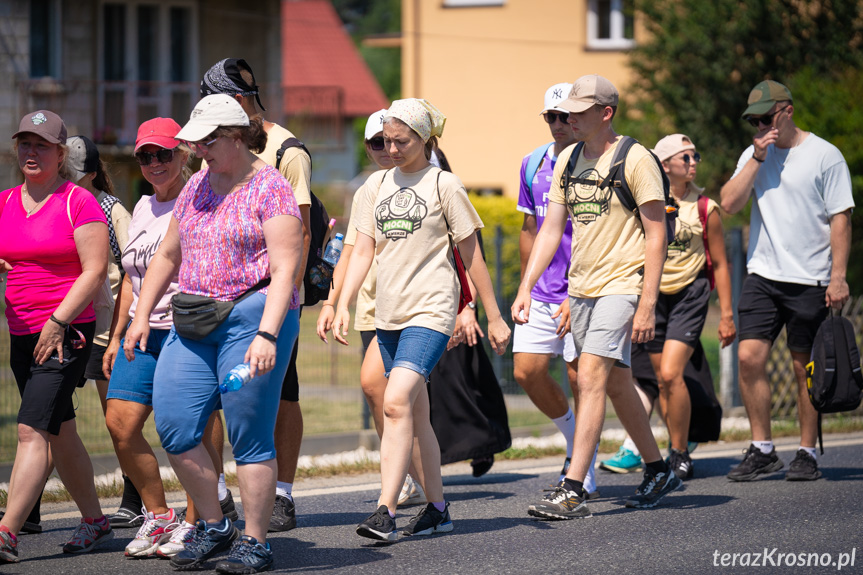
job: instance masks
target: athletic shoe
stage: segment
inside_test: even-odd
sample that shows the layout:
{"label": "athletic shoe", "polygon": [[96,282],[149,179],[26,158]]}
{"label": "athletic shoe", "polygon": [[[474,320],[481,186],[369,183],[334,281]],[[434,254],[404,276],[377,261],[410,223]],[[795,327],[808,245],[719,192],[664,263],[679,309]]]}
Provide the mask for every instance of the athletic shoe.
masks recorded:
{"label": "athletic shoe", "polygon": [[621,446],[616,454],[612,457],[600,463],[599,468],[616,473],[622,473],[637,472],[642,470],[642,461],[641,456],[622,446]]}
{"label": "athletic shoe", "polygon": [[422,486],[408,474],[401,490],[398,501],[398,506],[408,506],[428,503]]}
{"label": "athletic shoe", "polygon": [[[564,464],[558,479],[558,484],[562,482],[565,478],[571,463],[571,458],[566,456]],[[557,486],[552,486],[552,490]]]}
{"label": "athletic shoe", "polygon": [[177,570],[186,570],[195,569],[207,560],[216,554],[229,549],[234,541],[239,537],[239,532],[229,519],[227,531],[222,532],[214,528],[208,528],[203,520],[198,520],[192,536],[186,544],[184,549],[176,554],[171,559],[171,565]]}
{"label": "athletic shoe", "polygon": [[449,512],[449,504],[447,501],[443,512],[438,511],[433,503],[429,503],[414,516],[406,527],[400,532],[406,536],[418,536],[449,532],[453,531],[453,524]]}
{"label": "athletic shoe", "polygon": [[15,563],[19,562],[17,547],[17,541],[13,538],[12,534],[6,531],[0,531],[0,562],[11,563]]}
{"label": "athletic shoe", "polygon": [[669,457],[667,460],[669,466],[677,477],[683,480],[692,478],[694,474],[694,469],[689,451],[681,452],[673,448]]}
{"label": "athletic shoe", "polygon": [[274,563],[273,554],[269,543],[261,544],[255,538],[248,536],[242,536],[233,543],[228,558],[220,560],[215,567],[216,572],[230,574],[249,574],[256,573],[270,569]]}
{"label": "athletic shoe", "polygon": [[276,495],[272,514],[268,529],[269,532],[281,532],[290,530],[296,528],[297,524],[295,509],[295,504],[291,498],[279,495]]}
{"label": "athletic shoe", "polygon": [[674,473],[670,470],[667,472],[661,472],[654,475],[649,470],[644,472],[643,481],[636,491],[636,495],[626,501],[625,506],[629,508],[650,508],[655,507],[662,498],[668,494],[682,487],[682,480]]}
{"label": "athletic shoe", "polygon": [[77,554],[89,552],[106,542],[113,539],[114,534],[109,522],[98,523],[92,518],[82,518],[72,537],[63,547],[63,553]]}
{"label": "athletic shoe", "polygon": [[[228,489],[225,499],[220,500],[220,505],[223,515],[233,522],[238,520],[239,518],[232,495],[231,491]],[[186,519],[187,509],[184,507],[177,511],[177,520],[182,521]]]}
{"label": "athletic shoe", "polygon": [[112,529],[121,528],[137,528],[144,524],[144,516],[138,512],[121,506],[115,513],[108,516],[108,519]]}
{"label": "athletic shoe", "polygon": [[[32,521],[28,519],[24,523],[20,529],[19,534],[23,533],[28,534],[42,534],[43,529],[39,521]],[[0,520],[5,516],[5,511],[0,511]]]}
{"label": "athletic shoe", "polygon": [[173,509],[169,510],[168,517],[161,516],[157,517],[154,513],[142,509],[146,518],[143,524],[139,529],[135,538],[126,545],[125,552],[125,556],[132,558],[141,558],[150,557],[154,555],[161,544],[166,542],[171,538],[171,533],[168,529],[169,526],[175,525],[176,516]]}
{"label": "athletic shoe", "polygon": [[[587,493],[586,500],[591,500],[600,499],[601,495],[597,488],[595,491]],[[564,480],[562,479],[555,485],[550,485],[546,488],[542,490],[545,492],[551,492],[555,491],[558,487]]]}
{"label": "athletic shoe", "polygon": [[591,512],[586,503],[586,499],[574,491],[566,489],[562,481],[555,489],[543,497],[539,503],[530,505],[528,509],[528,515],[546,519],[569,519],[591,517]]}
{"label": "athletic shoe", "polygon": [[359,524],[356,530],[357,534],[363,537],[385,541],[395,541],[398,536],[394,519],[389,514],[388,509],[385,505],[381,505],[376,511],[365,520]]}
{"label": "athletic shoe", "polygon": [[812,481],[818,479],[822,475],[818,468],[816,459],[803,449],[798,449],[795,458],[791,463],[785,477],[789,481]]}
{"label": "athletic shoe", "polygon": [[769,454],[765,454],[753,444],[750,444],[749,448],[743,452],[745,457],[740,464],[730,471],[727,475],[729,480],[740,482],[753,480],[759,475],[771,473],[779,470],[784,466],[783,462],[778,458],[774,447]]}
{"label": "athletic shoe", "polygon": [[169,559],[184,549],[186,544],[193,538],[196,527],[183,521],[179,521],[168,525],[164,528],[169,534],[169,539],[165,542],[159,545],[156,551],[156,555],[161,558]]}

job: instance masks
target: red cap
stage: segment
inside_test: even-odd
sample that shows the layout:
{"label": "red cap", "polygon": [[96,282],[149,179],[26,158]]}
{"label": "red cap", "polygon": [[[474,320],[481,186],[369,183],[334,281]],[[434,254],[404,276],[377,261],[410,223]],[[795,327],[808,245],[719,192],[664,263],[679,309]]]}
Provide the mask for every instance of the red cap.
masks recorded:
{"label": "red cap", "polygon": [[163,148],[172,149],[177,147],[181,144],[175,137],[181,129],[181,126],[171,118],[163,118],[159,117],[147,121],[141,124],[138,130],[135,145],[135,153],[143,146],[152,144]]}

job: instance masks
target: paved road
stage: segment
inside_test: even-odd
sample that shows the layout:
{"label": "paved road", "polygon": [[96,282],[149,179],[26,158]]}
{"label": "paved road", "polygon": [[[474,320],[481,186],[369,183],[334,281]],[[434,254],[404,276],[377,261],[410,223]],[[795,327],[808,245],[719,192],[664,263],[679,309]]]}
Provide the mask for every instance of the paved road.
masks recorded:
{"label": "paved road", "polygon": [[[601,499],[591,505],[593,518],[562,522],[539,521],[526,516],[527,505],[541,496],[540,489],[556,476],[560,458],[498,462],[484,479],[473,479],[466,463],[446,467],[445,486],[456,528],[451,534],[399,541],[394,544],[375,543],[355,536],[355,525],[374,509],[378,486],[376,475],[307,480],[296,485],[300,529],[271,537],[278,572],[383,573],[510,573],[519,575],[537,573],[744,573],[763,564],[772,573],[863,573],[863,436],[853,434],[827,436],[826,452],[820,459],[825,478],[813,483],[784,482],[782,472],[750,484],[729,483],[724,475],[738,459],[745,443],[703,446],[695,453],[696,477],[653,510],[625,510],[623,501],[636,487],[641,477],[599,473]],[[0,566],[0,572],[33,574],[78,573],[170,573],[169,563],[157,560],[126,560],[121,552],[132,531],[118,530],[116,539],[97,552],[81,556],[63,556],[60,547],[77,521],[72,505],[44,506],[45,534],[20,538],[21,564]],[[779,454],[788,465],[797,446],[792,440],[779,441]],[[397,516],[398,525],[406,524],[414,509],[404,509]],[[809,566],[788,566],[809,560]],[[816,559],[827,566],[811,567]],[[749,562],[751,567],[739,567],[740,561]]]}

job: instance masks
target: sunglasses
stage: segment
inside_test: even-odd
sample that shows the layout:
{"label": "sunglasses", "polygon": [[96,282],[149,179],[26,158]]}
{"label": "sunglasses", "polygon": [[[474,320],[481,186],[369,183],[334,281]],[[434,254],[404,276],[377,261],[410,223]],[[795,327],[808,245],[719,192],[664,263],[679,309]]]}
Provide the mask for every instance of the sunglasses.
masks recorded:
{"label": "sunglasses", "polygon": [[376,136],[367,141],[372,150],[379,151],[384,150],[385,147],[384,142],[384,138],[381,136]]}
{"label": "sunglasses", "polygon": [[197,142],[192,142],[186,141],[185,144],[193,151],[199,153],[204,154],[208,151],[209,147],[217,141],[221,136],[218,136],[208,142],[203,143]]}
{"label": "sunglasses", "polygon": [[140,166],[149,166],[154,158],[155,158],[157,162],[162,164],[169,163],[173,160],[174,154],[174,149],[161,149],[154,153],[144,151],[135,153],[135,156]]}
{"label": "sunglasses", "polygon": [[771,114],[767,114],[759,116],[749,116],[745,119],[754,127],[758,129],[760,124],[767,126],[772,126],[774,117],[777,114],[788,108],[791,104],[777,110]]}
{"label": "sunglasses", "polygon": [[687,164],[692,163],[700,163],[702,159],[700,153],[696,152],[690,156],[690,154],[686,153],[682,156],[682,160]]}
{"label": "sunglasses", "polygon": [[567,123],[569,116],[569,112],[557,112],[549,111],[542,114],[546,122],[551,125],[558,120],[562,123]]}

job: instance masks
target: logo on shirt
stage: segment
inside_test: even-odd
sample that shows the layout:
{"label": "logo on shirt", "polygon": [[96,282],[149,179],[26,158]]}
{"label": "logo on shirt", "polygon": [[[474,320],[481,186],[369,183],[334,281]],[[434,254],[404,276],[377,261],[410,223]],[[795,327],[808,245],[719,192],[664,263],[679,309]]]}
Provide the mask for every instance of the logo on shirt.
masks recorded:
{"label": "logo on shirt", "polygon": [[689,250],[693,234],[691,226],[683,222],[678,217],[676,224],[676,232],[673,241],[668,246],[669,253],[674,252],[683,253]]}
{"label": "logo on shirt", "polygon": [[566,201],[573,221],[586,225],[597,220],[600,216],[609,212],[612,192],[610,187],[603,190],[598,187],[602,179],[597,171],[591,168],[582,172],[578,177],[570,179],[566,192]]}
{"label": "logo on shirt", "polygon": [[377,227],[386,238],[394,241],[403,238],[421,228],[422,222],[428,212],[426,202],[418,196],[412,188],[401,188],[395,193],[378,204],[375,213]]}

